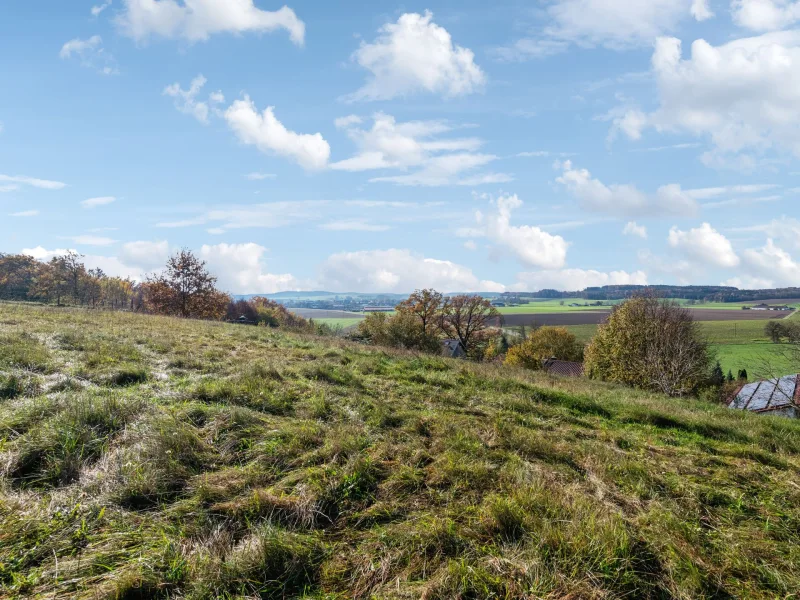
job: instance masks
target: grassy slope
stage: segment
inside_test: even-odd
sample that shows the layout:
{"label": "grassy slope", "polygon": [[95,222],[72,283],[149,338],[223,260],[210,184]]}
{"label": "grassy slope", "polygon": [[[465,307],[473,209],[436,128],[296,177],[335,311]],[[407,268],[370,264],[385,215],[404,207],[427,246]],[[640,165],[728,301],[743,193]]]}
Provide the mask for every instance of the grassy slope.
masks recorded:
{"label": "grassy slope", "polygon": [[584,381],[555,381],[532,373],[353,346],[341,341],[297,337],[263,329],[151,317],[0,305],[0,494],[0,598],[421,598],[784,598],[800,589],[800,422],[745,414],[692,401],[677,401]]}

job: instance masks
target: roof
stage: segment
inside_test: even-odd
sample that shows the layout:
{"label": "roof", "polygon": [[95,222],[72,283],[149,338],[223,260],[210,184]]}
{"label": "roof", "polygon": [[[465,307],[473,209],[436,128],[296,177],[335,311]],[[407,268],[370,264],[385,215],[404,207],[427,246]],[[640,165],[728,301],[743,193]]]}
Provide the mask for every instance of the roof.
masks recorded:
{"label": "roof", "polygon": [[555,359],[549,359],[543,362],[543,369],[549,373],[547,374],[564,377],[582,377],[584,374],[584,367],[583,363],[575,362],[563,361]]}
{"label": "roof", "polygon": [[789,408],[800,407],[800,375],[789,375],[776,379],[756,382],[745,385],[738,392],[729,406],[730,408],[760,412],[767,412],[777,410],[783,410]]}

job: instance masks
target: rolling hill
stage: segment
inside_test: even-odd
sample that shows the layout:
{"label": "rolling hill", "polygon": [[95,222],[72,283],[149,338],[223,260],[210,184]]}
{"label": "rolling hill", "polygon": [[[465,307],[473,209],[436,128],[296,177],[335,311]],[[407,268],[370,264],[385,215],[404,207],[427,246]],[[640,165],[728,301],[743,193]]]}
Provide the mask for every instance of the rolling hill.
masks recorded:
{"label": "rolling hill", "polygon": [[786,598],[800,589],[800,423],[736,412],[693,400],[676,400],[587,381],[562,381],[529,372],[354,345],[338,339],[303,337],[263,328],[125,314],[0,304],[0,596],[12,598],[328,598],[519,598]]}

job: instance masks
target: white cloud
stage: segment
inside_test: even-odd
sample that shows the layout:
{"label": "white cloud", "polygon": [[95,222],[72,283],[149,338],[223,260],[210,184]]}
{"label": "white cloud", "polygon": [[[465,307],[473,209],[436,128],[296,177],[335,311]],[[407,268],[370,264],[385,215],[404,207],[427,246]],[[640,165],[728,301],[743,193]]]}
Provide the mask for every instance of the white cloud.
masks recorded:
{"label": "white cloud", "polygon": [[671,247],[679,251],[689,258],[701,264],[727,268],[737,267],[741,262],[734,250],[730,241],[723,235],[714,229],[707,223],[703,223],[699,228],[683,231],[675,227],[671,228],[668,238],[668,242]]}
{"label": "white cloud", "polygon": [[554,289],[564,291],[579,291],[589,287],[598,287],[608,285],[648,285],[647,275],[643,271],[629,272],[624,271],[602,272],[594,270],[572,269],[564,269],[560,270],[549,270],[534,272],[525,272],[517,274],[518,283],[512,288],[516,291],[538,291],[542,289]]}
{"label": "white cloud", "polygon": [[468,241],[464,242],[463,246],[466,250],[473,251],[477,250],[477,245],[475,241],[473,240],[466,240]]}
{"label": "white cloud", "polygon": [[208,101],[198,101],[197,97],[207,82],[206,78],[201,73],[191,81],[190,86],[188,90],[183,90],[178,83],[174,83],[166,87],[163,91],[164,95],[174,98],[176,109],[185,114],[191,115],[204,124],[208,124],[209,120],[209,114],[213,111],[219,112],[218,105],[224,102],[224,96],[219,92],[213,92],[209,97]]}
{"label": "white cloud", "polygon": [[725,195],[742,195],[759,193],[781,187],[776,184],[748,184],[744,185],[735,185],[714,187],[693,189],[687,190],[686,194],[690,197],[697,200],[705,200]]}
{"label": "white cloud", "polygon": [[66,183],[56,181],[46,180],[24,176],[10,176],[0,174],[0,191],[14,191],[18,189],[20,185],[25,185],[41,189],[52,190],[60,190],[66,187]]}
{"label": "white cloud", "polygon": [[426,11],[424,15],[409,13],[403,14],[396,23],[388,23],[382,27],[376,40],[371,43],[363,42],[352,57],[355,62],[372,73],[370,78],[362,88],[349,96],[348,100],[384,100],[423,91],[449,97],[459,96],[472,93],[482,88],[486,80],[484,73],[474,61],[473,51],[454,44],[448,31],[434,23],[430,12]]}
{"label": "white cloud", "polygon": [[104,197],[98,197],[90,198],[85,200],[80,203],[82,207],[87,209],[96,208],[96,207],[110,204],[116,201],[116,198],[112,196],[106,196]]}
{"label": "white cloud", "polygon": [[268,179],[272,179],[276,178],[276,174],[256,172],[253,172],[246,175],[246,179],[253,181],[260,181]]}
{"label": "white cloud", "polygon": [[82,66],[92,69],[104,75],[110,75],[119,74],[114,57],[103,48],[101,36],[96,35],[84,40],[76,38],[65,43],[62,47],[60,53],[60,58],[65,59],[76,57],[81,61]]}
{"label": "white cloud", "polygon": [[700,137],[709,137],[715,148],[701,157],[706,166],[753,170],[766,162],[758,156],[770,150],[789,152],[800,158],[800,85],[795,84],[800,80],[800,30],[767,33],[761,36],[734,40],[716,47],[701,39],[692,44],[690,57],[683,60],[681,41],[675,38],[658,38],[652,60],[660,101],[658,109],[646,117],[646,125],[666,133],[684,132]]}
{"label": "white cloud", "polygon": [[235,205],[209,210],[197,216],[178,221],[157,223],[158,228],[177,228],[204,225],[212,223],[219,224],[219,228],[227,230],[249,228],[276,228],[321,219],[320,209],[328,205],[328,201],[285,201],[251,205]]}
{"label": "white cloud", "polygon": [[126,265],[138,267],[145,271],[150,271],[163,268],[170,254],[170,247],[167,241],[135,241],[123,244],[119,252],[119,260]]}
{"label": "white cloud", "polygon": [[[113,257],[94,255],[82,255],[82,261],[87,269],[94,269],[98,268],[104,271],[107,275],[125,278],[130,278],[139,281],[144,279],[145,274],[141,269],[124,264],[117,258]],[[32,257],[41,261],[48,261],[54,257],[58,256],[62,256],[67,253],[70,249],[60,249],[48,250],[41,246],[31,248],[22,249],[21,253]]]}
{"label": "white cloud", "polygon": [[780,217],[768,223],[736,228],[730,230],[737,232],[763,232],[771,239],[780,241],[783,244],[791,246],[796,250],[800,250],[800,219],[785,216]]}
{"label": "white cloud", "polygon": [[380,232],[389,230],[390,226],[375,224],[371,223],[363,219],[349,219],[345,220],[337,220],[326,223],[319,226],[320,229],[331,231],[353,231],[376,232]]}
{"label": "white cloud", "polygon": [[625,235],[637,237],[644,239],[647,239],[648,235],[646,227],[638,224],[634,221],[629,221],[626,225],[623,230],[623,234]]}
{"label": "white cloud", "polygon": [[106,246],[114,244],[117,240],[103,236],[87,235],[81,235],[64,238],[70,240],[77,245]]}
{"label": "white cloud", "polygon": [[323,287],[336,291],[353,291],[397,293],[407,293],[419,288],[432,288],[445,292],[504,291],[504,286],[495,282],[479,280],[469,268],[449,261],[428,258],[404,249],[392,249],[341,253],[330,256],[322,265],[320,274]]}
{"label": "white cloud", "polygon": [[326,167],[330,154],[330,146],[320,133],[313,134],[299,134],[286,128],[275,116],[273,107],[268,107],[260,114],[255,105],[247,95],[244,99],[235,101],[223,114],[228,125],[234,132],[242,143],[256,146],[261,152],[278,154],[293,159],[306,169],[321,169]]}
{"label": "white cloud", "polygon": [[781,29],[788,27],[800,20],[800,3],[795,0],[731,0],[732,15],[734,22],[743,27],[756,31],[769,31]]}
{"label": "white cloud", "polygon": [[769,284],[762,287],[782,287],[797,286],[800,281],[800,263],[796,262],[788,252],[776,246],[772,239],[768,239],[766,244],[763,248],[745,250],[742,255],[742,260],[744,267],[751,275]]}
{"label": "white cloud", "polygon": [[8,214],[11,217],[23,218],[30,217],[34,217],[40,214],[40,210],[25,210],[27,211],[22,211]]}
{"label": "white cloud", "polygon": [[612,184],[607,186],[599,180],[593,178],[588,170],[575,168],[570,161],[555,164],[563,171],[556,181],[566,187],[581,203],[584,208],[595,211],[623,215],[657,215],[672,214],[687,216],[695,214],[698,208],[696,202],[684,192],[678,184],[671,184],[660,187],[653,195],[646,194],[631,184]]}
{"label": "white cloud", "polygon": [[774,287],[774,282],[770,280],[756,277],[746,276],[737,276],[722,282],[721,285],[733,287],[746,290],[767,289]]}
{"label": "white cloud", "polygon": [[92,6],[90,10],[92,16],[97,17],[106,9],[112,4],[112,0],[107,0],[101,4]]}
{"label": "white cloud", "polygon": [[207,264],[209,269],[218,279],[218,286],[223,289],[232,293],[273,293],[283,291],[304,289],[303,284],[290,274],[272,274],[265,271],[264,258],[267,248],[254,243],[232,244],[223,243],[216,245],[203,245],[200,250],[199,255]]}
{"label": "white cloud", "polygon": [[485,237],[498,246],[508,249],[526,266],[550,269],[557,269],[564,266],[569,244],[560,236],[552,235],[535,226],[511,226],[511,215],[514,210],[522,206],[523,202],[516,195],[499,197],[496,201],[492,201],[495,210],[487,214],[477,212],[476,217],[477,227],[461,232],[469,237]]}
{"label": "white cloud", "polygon": [[288,31],[291,39],[296,45],[303,45],[305,36],[305,25],[289,7],[285,6],[276,11],[265,11],[257,8],[252,0],[123,0],[124,8],[116,21],[123,33],[141,42],[150,37],[183,38],[193,42],[207,40],[212,34],[221,33],[269,32],[281,29]]}
{"label": "white cloud", "polygon": [[546,10],[547,23],[540,36],[523,38],[508,46],[495,51],[501,58],[521,60],[528,58],[540,58],[566,50],[571,42],[583,47],[602,46],[617,50],[651,45],[655,38],[675,30],[679,22],[691,14],[700,21],[707,13],[702,11],[703,0],[645,0],[640,1],[618,0],[552,0]]}
{"label": "white cloud", "polygon": [[510,181],[511,176],[500,173],[474,173],[475,170],[496,160],[496,156],[477,152],[483,141],[474,137],[441,137],[454,130],[454,126],[444,121],[414,121],[399,123],[392,116],[379,112],[373,116],[372,128],[366,129],[359,126],[363,120],[353,116],[337,119],[337,127],[346,131],[348,136],[358,147],[358,153],[353,157],[330,164],[332,169],[355,172],[381,169],[418,170],[400,175],[375,177],[371,182],[389,182],[405,185],[477,185]]}
{"label": "white cloud", "polygon": [[693,0],[690,11],[693,17],[698,21],[704,21],[714,17],[714,12],[710,9],[709,0]]}

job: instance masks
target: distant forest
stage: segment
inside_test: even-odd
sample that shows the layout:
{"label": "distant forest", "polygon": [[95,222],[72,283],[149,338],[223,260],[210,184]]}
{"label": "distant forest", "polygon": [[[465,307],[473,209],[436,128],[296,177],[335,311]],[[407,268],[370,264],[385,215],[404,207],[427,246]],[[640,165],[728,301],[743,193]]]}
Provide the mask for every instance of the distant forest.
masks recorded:
{"label": "distant forest", "polygon": [[549,298],[556,299],[579,298],[590,300],[615,300],[624,299],[646,290],[654,292],[660,297],[711,302],[748,302],[755,301],[800,299],[800,288],[796,287],[789,288],[754,290],[741,290],[734,287],[710,286],[681,286],[659,285],[649,286],[627,285],[615,286],[589,287],[582,291],[563,292],[549,289],[531,293],[507,293],[499,296],[504,299],[511,300],[530,298]]}

